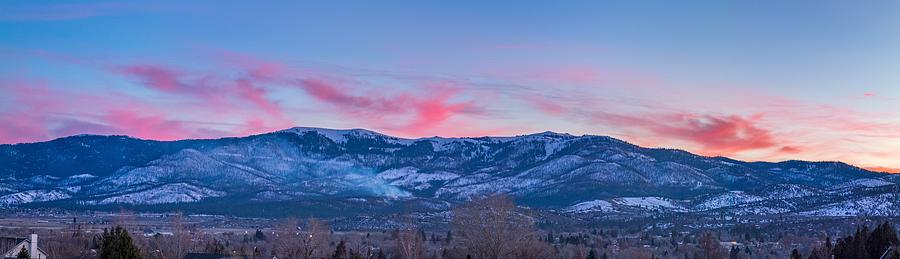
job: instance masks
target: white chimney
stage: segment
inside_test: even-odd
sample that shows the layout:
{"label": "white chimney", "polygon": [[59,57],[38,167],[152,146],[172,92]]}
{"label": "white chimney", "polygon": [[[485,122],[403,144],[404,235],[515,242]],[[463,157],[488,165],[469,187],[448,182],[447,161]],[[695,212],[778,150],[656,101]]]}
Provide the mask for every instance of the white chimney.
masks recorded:
{"label": "white chimney", "polygon": [[32,233],[30,236],[30,246],[29,253],[32,259],[33,258],[39,258],[38,245],[37,246],[38,238],[37,234]]}

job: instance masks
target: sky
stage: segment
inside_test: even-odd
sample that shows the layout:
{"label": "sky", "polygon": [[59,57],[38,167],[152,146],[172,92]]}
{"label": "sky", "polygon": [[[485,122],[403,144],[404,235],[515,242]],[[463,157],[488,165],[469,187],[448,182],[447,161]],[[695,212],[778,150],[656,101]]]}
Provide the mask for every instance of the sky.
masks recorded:
{"label": "sky", "polygon": [[113,134],[160,140],[241,136],[294,127],[363,128],[401,137],[516,135],[547,131],[611,136],[643,146],[684,149],[693,153],[755,161],[807,160],[840,161],[867,168],[896,172],[900,165],[900,18],[900,1],[530,1],[397,1],[1,1],[0,10],[0,143],[36,142],[77,134]]}

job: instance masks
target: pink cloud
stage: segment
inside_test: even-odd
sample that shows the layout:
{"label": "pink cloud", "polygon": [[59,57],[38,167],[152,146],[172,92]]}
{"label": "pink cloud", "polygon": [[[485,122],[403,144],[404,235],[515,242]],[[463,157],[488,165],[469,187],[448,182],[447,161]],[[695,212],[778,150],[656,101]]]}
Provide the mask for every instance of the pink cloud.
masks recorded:
{"label": "pink cloud", "polygon": [[[82,131],[89,132],[128,134],[146,138],[167,139],[190,137],[255,134],[292,126],[293,122],[285,118],[287,101],[277,99],[280,87],[296,87],[323,105],[313,108],[328,115],[336,115],[342,123],[404,136],[464,136],[523,133],[522,124],[511,127],[498,117],[476,120],[486,108],[507,108],[503,99],[486,98],[466,85],[421,83],[440,80],[433,77],[418,77],[414,80],[391,78],[387,81],[415,82],[417,88],[409,90],[387,87],[370,87],[343,68],[333,74],[312,75],[283,64],[237,53],[226,53],[216,57],[213,64],[218,70],[200,72],[152,63],[137,63],[110,67],[54,55],[50,58],[69,63],[103,68],[138,83],[145,88],[170,97],[159,103],[137,97],[129,98],[107,94],[67,96],[73,93],[50,89],[27,89],[0,97],[14,100],[2,114],[12,122],[0,128],[0,141],[41,140],[54,136]],[[699,88],[688,91],[664,91],[628,92],[632,86],[659,83],[652,74],[646,73],[599,70],[589,67],[567,67],[530,70],[498,75],[525,86],[508,96],[539,111],[559,118],[582,122],[585,117],[594,119],[580,125],[587,127],[599,123],[610,127],[583,133],[604,134],[627,133],[627,141],[649,140],[653,145],[670,145],[709,155],[747,155],[749,159],[775,159],[801,157],[823,150],[846,151],[834,141],[863,142],[897,135],[897,124],[882,118],[895,118],[892,112],[863,112],[849,108],[798,100],[741,87],[737,89]],[[560,82],[616,87],[615,95],[594,96],[588,88],[570,88],[560,92],[555,86]],[[86,113],[74,119],[58,114],[68,111]],[[825,143],[813,147],[810,140],[825,136]],[[126,109],[133,103],[141,104],[139,109]],[[546,130],[547,124],[540,124],[534,131]],[[230,124],[225,126],[209,126],[210,122]],[[726,115],[709,115],[708,111],[715,111]],[[752,116],[740,116],[731,114],[759,114]]]}
{"label": "pink cloud", "polygon": [[561,68],[541,70],[535,70],[526,72],[525,77],[551,81],[556,81],[576,83],[580,84],[597,83],[601,78],[601,74],[595,69],[587,67],[569,67],[567,68]]}
{"label": "pink cloud", "polygon": [[758,117],[743,117],[734,115],[726,116],[686,114],[685,113],[665,114],[633,115],[623,115],[601,112],[596,112],[593,118],[599,122],[613,124],[617,126],[641,131],[647,133],[656,135],[665,139],[672,139],[686,141],[700,146],[700,153],[711,155],[729,155],[740,152],[775,147],[778,142],[770,131],[757,125]]}
{"label": "pink cloud", "polygon": [[883,172],[887,173],[900,174],[900,168],[885,167],[879,166],[873,166],[869,167],[865,167],[864,169],[877,172]]}
{"label": "pink cloud", "polygon": [[631,88],[638,87],[652,87],[661,85],[662,81],[658,75],[650,72],[616,69],[603,69],[592,66],[574,65],[566,65],[564,66],[541,67],[535,68],[501,69],[486,72],[486,76],[518,82],[534,82],[556,84],[564,83],[581,86],[600,87]]}
{"label": "pink cloud", "polygon": [[542,96],[534,95],[527,95],[522,98],[530,104],[535,107],[542,112],[551,115],[561,115],[567,112],[567,108],[548,98]]}
{"label": "pink cloud", "polygon": [[376,96],[356,96],[346,93],[352,89],[341,89],[337,86],[324,80],[312,79],[305,79],[299,81],[298,85],[308,94],[321,101],[335,105],[339,108],[343,109],[352,108],[361,108],[374,109],[380,111],[387,111],[392,112],[399,109],[396,102],[391,102],[380,97]]}
{"label": "pink cloud", "polygon": [[106,122],[113,125],[123,134],[140,138],[160,140],[175,140],[195,135],[180,122],[170,120],[166,118],[158,112],[144,108],[139,110],[131,109],[113,110],[104,116]]}
{"label": "pink cloud", "polygon": [[243,128],[236,131],[236,135],[240,136],[251,135],[270,132],[281,129],[286,128],[282,126],[274,127],[270,125],[264,120],[257,118],[251,118],[244,122]]}
{"label": "pink cloud", "polygon": [[252,78],[256,80],[273,80],[285,74],[286,67],[283,63],[264,60],[253,56],[235,52],[227,51],[216,51],[213,56],[223,63],[233,65],[245,71]]}
{"label": "pink cloud", "polygon": [[144,85],[157,90],[168,92],[172,92],[183,91],[188,86],[181,82],[183,74],[183,72],[157,65],[147,64],[136,64],[122,67],[118,69],[119,73],[139,79]]}
{"label": "pink cloud", "polygon": [[36,139],[47,139],[48,137],[47,130],[44,124],[43,120],[20,113],[5,113],[3,122],[4,124],[0,129],[0,143],[16,143],[32,141]]}
{"label": "pink cloud", "polygon": [[211,135],[209,131],[199,124],[189,126],[185,122],[173,119],[169,113],[154,105],[135,98],[113,92],[109,92],[99,95],[51,88],[40,82],[0,82],[0,94],[9,98],[10,108],[4,111],[3,123],[0,127],[0,143],[16,143],[49,140],[53,138],[77,134],[122,134],[142,138],[162,140],[169,140],[192,137],[208,137],[221,135]]}
{"label": "pink cloud", "polygon": [[104,135],[123,134],[120,130],[107,124],[68,118],[61,118],[56,120],[57,127],[49,128],[51,136],[68,136],[80,134],[93,134]]}
{"label": "pink cloud", "polygon": [[258,87],[255,82],[249,79],[237,79],[235,82],[236,94],[241,98],[255,105],[268,114],[279,120],[284,120],[282,109],[278,104],[266,98],[267,90],[262,87]]}
{"label": "pink cloud", "polygon": [[0,142],[5,143],[15,143],[29,141],[36,139],[48,139],[49,135],[47,113],[59,106],[49,88],[42,82],[33,83],[18,81],[13,82],[9,81],[0,82],[0,89],[4,96],[8,97],[7,104],[9,106],[7,110],[0,112],[3,116],[3,124],[0,128]]}
{"label": "pink cloud", "polygon": [[779,150],[779,152],[783,153],[792,154],[797,154],[803,152],[803,149],[797,146],[782,146]]}
{"label": "pink cloud", "polygon": [[[457,115],[474,112],[478,109],[470,102],[454,102],[451,100],[458,95],[459,90],[447,84],[442,84],[427,86],[427,91],[420,93],[406,92],[391,96],[373,93],[358,95],[350,92],[357,90],[344,86],[338,86],[326,81],[317,79],[307,79],[299,81],[295,84],[308,94],[318,100],[332,105],[345,115],[388,128],[392,132],[409,136],[427,134],[429,130],[436,128]],[[405,123],[392,123],[390,118],[400,117],[398,121],[408,121]]]}
{"label": "pink cloud", "polygon": [[241,75],[235,76],[224,73],[197,73],[156,64],[137,64],[115,67],[112,71],[118,74],[137,79],[144,86],[150,89],[199,101],[220,113],[234,114],[245,112],[242,107],[235,106],[234,102],[228,100],[232,98],[246,102],[258,108],[279,125],[290,126],[289,122],[285,119],[282,107],[277,102],[270,100],[267,96],[268,91],[267,84],[277,83],[280,66],[274,64],[243,60],[239,71]]}
{"label": "pink cloud", "polygon": [[469,102],[457,103],[451,103],[451,99],[457,94],[457,90],[453,89],[445,89],[431,96],[423,97],[413,101],[413,107],[415,111],[414,120],[405,128],[401,130],[407,134],[426,134],[431,129],[443,123],[452,117],[464,112],[474,106]]}

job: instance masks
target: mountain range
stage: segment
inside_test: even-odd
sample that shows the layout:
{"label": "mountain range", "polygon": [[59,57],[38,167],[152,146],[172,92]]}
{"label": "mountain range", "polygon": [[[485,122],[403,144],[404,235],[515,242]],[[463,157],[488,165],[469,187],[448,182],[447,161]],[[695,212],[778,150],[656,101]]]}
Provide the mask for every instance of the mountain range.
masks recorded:
{"label": "mountain range", "polygon": [[362,129],[343,130],[298,127],[260,135],[215,139],[164,141],[143,140],[124,136],[76,135],[46,142],[0,145],[0,208],[21,208],[112,209],[126,207],[141,210],[182,210],[199,213],[265,216],[305,215],[332,216],[359,213],[395,212],[404,210],[445,211],[473,197],[495,193],[508,194],[523,206],[568,215],[612,215],[691,214],[839,216],[900,216],[900,176],[874,172],[839,162],[786,161],[782,162],[747,162],[721,157],[700,156],[682,150],[640,147],[611,137],[587,135],[579,136],[550,132],[510,137],[445,138],[438,137],[413,139],[398,138]]}

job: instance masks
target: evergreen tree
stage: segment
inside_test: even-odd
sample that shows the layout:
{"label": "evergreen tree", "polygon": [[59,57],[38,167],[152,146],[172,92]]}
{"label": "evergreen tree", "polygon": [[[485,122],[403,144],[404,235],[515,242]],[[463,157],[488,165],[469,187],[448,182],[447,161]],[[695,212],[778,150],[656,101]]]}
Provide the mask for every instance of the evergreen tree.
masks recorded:
{"label": "evergreen tree", "polygon": [[876,257],[880,257],[892,246],[900,244],[900,242],[894,229],[888,222],[884,222],[884,223],[875,228],[871,233],[867,241],[867,245],[868,255]]}
{"label": "evergreen tree", "polygon": [[217,239],[210,241],[207,242],[205,249],[206,252],[216,254],[224,255],[225,253],[225,245],[223,245],[221,241]]}
{"label": "evergreen tree", "polygon": [[793,249],[790,256],[791,259],[802,259],[802,256],[797,249]]}
{"label": "evergreen tree", "polygon": [[31,257],[28,251],[25,247],[26,246],[22,246],[22,248],[17,255],[16,258],[31,258]]}
{"label": "evergreen tree", "polygon": [[737,246],[733,246],[730,250],[729,254],[729,258],[732,259],[737,259],[739,256],[740,250]]}
{"label": "evergreen tree", "polygon": [[257,241],[265,241],[266,239],[266,237],[264,233],[259,229],[257,229],[254,235],[254,239]]}
{"label": "evergreen tree", "polygon": [[598,259],[598,257],[596,251],[593,249],[591,249],[588,254],[587,259]]}
{"label": "evergreen tree", "polygon": [[334,259],[340,259],[347,258],[346,244],[342,239],[338,244],[332,257]]}
{"label": "evergreen tree", "polygon": [[104,229],[104,232],[100,239],[100,259],[141,259],[140,250],[133,244],[132,239],[126,229],[121,226],[117,226],[111,230]]}
{"label": "evergreen tree", "polygon": [[871,233],[866,225],[858,229],[853,235],[838,239],[833,248],[832,253],[835,258],[880,258],[891,247],[896,245],[900,242],[894,229],[888,222],[877,226]]}
{"label": "evergreen tree", "polygon": [[385,254],[382,249],[381,251],[380,248],[376,256],[376,259],[387,259],[386,255]]}

